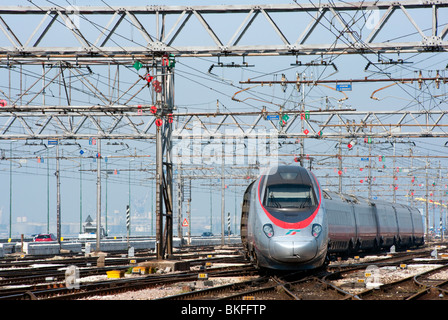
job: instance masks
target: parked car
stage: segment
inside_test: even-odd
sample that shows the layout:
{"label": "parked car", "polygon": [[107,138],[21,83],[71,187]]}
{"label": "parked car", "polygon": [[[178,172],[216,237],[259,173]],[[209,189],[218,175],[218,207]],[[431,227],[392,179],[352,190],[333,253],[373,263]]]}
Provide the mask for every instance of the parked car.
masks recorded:
{"label": "parked car", "polygon": [[212,237],[213,235],[213,233],[211,232],[203,232],[202,237]]}
{"label": "parked car", "polygon": [[53,234],[38,234],[34,239],[35,242],[40,242],[53,241],[57,241],[57,239],[55,235]]}

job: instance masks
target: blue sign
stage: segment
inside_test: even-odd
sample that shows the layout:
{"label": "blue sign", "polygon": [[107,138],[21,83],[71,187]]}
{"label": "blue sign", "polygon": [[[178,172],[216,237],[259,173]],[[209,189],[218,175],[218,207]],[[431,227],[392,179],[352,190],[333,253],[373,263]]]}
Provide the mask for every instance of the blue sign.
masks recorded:
{"label": "blue sign", "polygon": [[352,89],[352,84],[337,84],[336,86],[336,90],[339,91],[351,91]]}
{"label": "blue sign", "polygon": [[361,161],[369,161],[369,158],[361,158]]}
{"label": "blue sign", "polygon": [[267,120],[279,120],[279,115],[268,115],[267,118]]}
{"label": "blue sign", "polygon": [[48,145],[58,145],[58,140],[48,140]]}

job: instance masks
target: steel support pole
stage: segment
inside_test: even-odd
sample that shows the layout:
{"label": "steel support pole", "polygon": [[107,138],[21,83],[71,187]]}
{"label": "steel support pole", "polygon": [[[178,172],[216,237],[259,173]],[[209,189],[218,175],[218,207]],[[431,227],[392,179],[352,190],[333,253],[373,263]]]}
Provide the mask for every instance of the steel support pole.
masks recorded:
{"label": "steel support pole", "polygon": [[178,224],[178,228],[177,233],[178,231],[178,236],[181,240],[181,244],[183,244],[183,240],[182,219],[182,207],[183,195],[182,197],[183,181],[181,175],[182,168],[180,164],[178,162],[178,171],[177,180],[178,178],[177,187],[177,208],[178,214],[177,218]]}
{"label": "steel support pole", "polygon": [[166,197],[165,201],[166,205],[166,253],[168,257],[171,257],[173,253],[173,168],[172,145],[172,119],[167,115],[172,114],[174,106],[174,75],[172,70],[162,62],[162,67],[164,86],[163,91],[164,95],[165,107],[164,113],[165,117],[164,125],[164,129],[165,162],[166,167],[165,170],[166,174],[165,179]]}
{"label": "steel support pole", "polygon": [[188,225],[188,245],[191,245],[191,227],[192,223],[191,218],[191,179],[189,179],[189,195],[187,203],[187,209]]}
{"label": "steel support pole", "polygon": [[100,248],[101,226],[101,139],[97,139],[97,214],[96,221],[97,219],[96,232],[96,252],[100,252]]}
{"label": "steel support pole", "polygon": [[12,191],[13,187],[12,176],[12,140],[10,143],[10,158],[9,179],[9,184],[10,182],[9,188],[10,186],[9,194],[10,198],[9,199],[9,239],[13,238],[12,237],[12,206],[13,198]]}
{"label": "steel support pole", "polygon": [[430,237],[429,230],[429,201],[428,182],[428,168],[430,164],[427,158],[426,160],[425,173],[426,179],[425,183],[426,187],[426,193],[425,212],[425,217],[426,231],[427,241]]}
{"label": "steel support pole", "polygon": [[[171,140],[172,136],[172,119],[168,115],[172,113],[174,104],[174,82],[173,73],[167,64],[165,58],[161,58],[160,66],[157,66],[156,76],[161,85],[162,90],[156,92],[156,102],[158,109],[156,136],[156,237],[157,259],[164,259],[166,254],[169,258],[173,252],[173,195],[172,184],[173,180],[172,159],[172,144]],[[164,216],[165,218],[165,229],[164,226]],[[164,164],[166,167],[164,171]]]}
{"label": "steel support pole", "polygon": [[59,140],[57,141],[56,150],[56,174],[55,172],[56,177],[57,197],[57,205],[56,209],[57,213],[57,240],[60,245],[61,239],[61,203],[60,182],[60,167],[59,144]]}
{"label": "steel support pole", "polygon": [[162,136],[161,127],[158,125],[156,133],[156,241],[157,259],[163,259],[163,247],[164,242],[163,233],[163,209],[162,205],[163,203],[162,199],[163,195],[163,184],[162,180],[163,170],[163,157],[162,140]]}
{"label": "steel support pole", "polygon": [[[221,171],[221,245],[225,244],[224,230],[225,216],[225,189],[224,170],[224,157],[221,157],[222,164]],[[224,151],[224,143],[223,145],[223,153]]]}

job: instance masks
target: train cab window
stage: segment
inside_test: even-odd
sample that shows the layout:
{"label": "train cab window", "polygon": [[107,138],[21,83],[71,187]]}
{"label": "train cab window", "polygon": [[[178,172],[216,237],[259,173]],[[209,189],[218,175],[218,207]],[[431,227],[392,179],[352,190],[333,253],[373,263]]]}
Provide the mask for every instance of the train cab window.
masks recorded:
{"label": "train cab window", "polygon": [[278,208],[305,208],[312,207],[316,206],[316,200],[311,186],[307,185],[289,184],[283,184],[279,185],[272,185],[267,187],[265,195],[264,203],[265,207]]}

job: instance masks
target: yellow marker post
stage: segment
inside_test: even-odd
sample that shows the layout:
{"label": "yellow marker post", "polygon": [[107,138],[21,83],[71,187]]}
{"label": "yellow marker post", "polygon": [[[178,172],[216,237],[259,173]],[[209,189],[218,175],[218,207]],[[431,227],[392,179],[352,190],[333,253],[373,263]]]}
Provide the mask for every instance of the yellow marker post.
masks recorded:
{"label": "yellow marker post", "polygon": [[199,273],[198,275],[198,279],[201,280],[207,280],[208,278],[208,274],[204,273]]}

